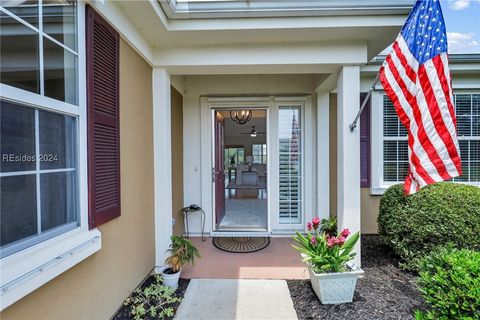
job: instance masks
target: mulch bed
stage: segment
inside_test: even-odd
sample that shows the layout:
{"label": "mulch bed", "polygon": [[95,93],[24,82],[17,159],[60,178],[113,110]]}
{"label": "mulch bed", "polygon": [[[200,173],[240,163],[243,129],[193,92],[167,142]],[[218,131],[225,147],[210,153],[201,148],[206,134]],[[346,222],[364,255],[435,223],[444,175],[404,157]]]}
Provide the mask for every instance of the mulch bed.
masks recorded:
{"label": "mulch bed", "polygon": [[[133,318],[130,315],[130,307],[122,306],[120,310],[117,313],[111,320],[128,320]],[[179,286],[175,292],[177,297],[183,298],[184,295],[190,281],[190,279],[179,279]],[[154,276],[152,275],[147,278],[141,286],[142,289],[148,286],[155,281]],[[171,305],[174,309],[174,315],[181,302],[178,302]],[[157,320],[160,318],[145,317],[144,320]],[[161,319],[169,320],[173,320],[173,316],[172,318],[165,318]]]}
{"label": "mulch bed", "polygon": [[414,311],[424,308],[423,301],[415,283],[416,275],[402,270],[398,267],[398,259],[389,248],[380,244],[377,235],[362,236],[362,268],[365,272],[364,278],[358,280],[353,303],[334,305],[322,305],[312,289],[310,280],[287,280],[288,285],[295,308],[299,319],[354,319],[359,320],[414,319]]}

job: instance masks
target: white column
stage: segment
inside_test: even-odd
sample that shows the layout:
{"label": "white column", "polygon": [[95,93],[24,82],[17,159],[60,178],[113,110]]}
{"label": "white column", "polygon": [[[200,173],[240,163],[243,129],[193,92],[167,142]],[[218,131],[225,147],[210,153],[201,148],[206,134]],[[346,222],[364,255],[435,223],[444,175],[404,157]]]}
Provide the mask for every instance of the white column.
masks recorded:
{"label": "white column", "polygon": [[159,68],[153,68],[152,82],[153,90],[153,131],[154,165],[154,199],[155,221],[155,272],[159,272],[161,267],[164,263],[166,256],[166,251],[170,243],[170,238],[172,234],[172,191],[171,136],[171,108],[170,85],[170,75],[165,69]]}
{"label": "white column", "polygon": [[[352,233],[360,231],[360,158],[360,146],[359,127],[350,133],[349,125],[359,110],[360,78],[359,66],[344,66],[340,71],[337,83],[337,117],[338,167],[337,171],[338,187],[338,229],[349,228]],[[354,250],[357,254],[354,262],[360,266],[360,242],[359,240]]]}
{"label": "white column", "polygon": [[318,216],[321,218],[328,218],[330,214],[330,183],[329,176],[330,178],[329,151],[329,141],[330,137],[329,132],[329,92],[325,91],[317,92],[317,172],[317,204]]}

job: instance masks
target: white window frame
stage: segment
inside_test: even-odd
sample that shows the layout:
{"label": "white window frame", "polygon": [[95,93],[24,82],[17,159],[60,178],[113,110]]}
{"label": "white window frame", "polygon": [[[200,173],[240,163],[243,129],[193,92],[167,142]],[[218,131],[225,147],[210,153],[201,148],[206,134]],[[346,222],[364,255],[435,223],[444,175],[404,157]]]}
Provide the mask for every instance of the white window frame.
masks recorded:
{"label": "white window frame", "polygon": [[[467,94],[473,95],[474,94],[480,94],[480,89],[479,91],[471,90],[455,90],[454,92],[454,96],[458,95]],[[459,134],[458,137],[459,142],[462,141],[480,141],[480,136],[470,137],[466,137]],[[461,183],[478,186],[480,187],[480,180],[479,182],[461,181],[455,181],[455,177],[453,181],[457,183]]]}
{"label": "white window frame", "polygon": [[[74,105],[47,97],[40,94],[30,92],[4,84],[0,84],[1,99],[36,108],[40,110],[52,111],[76,117],[77,133],[77,168],[78,208],[79,226],[76,228],[0,259],[0,305],[1,311],[7,307],[101,249],[101,233],[96,229],[88,230],[88,210],[87,125],[86,102],[86,73],[85,22],[85,4],[81,1],[77,1],[77,87],[77,97],[78,105]],[[42,14],[40,1],[39,6],[39,27],[41,32]],[[47,35],[46,37],[65,48],[64,45]],[[40,77],[41,88],[43,88],[42,77]],[[43,55],[41,47],[39,52]]]}
{"label": "white window frame", "polygon": [[[383,97],[385,93],[383,90],[376,90],[372,92],[371,119],[371,164],[370,162],[371,170],[371,186],[370,191],[371,195],[381,195],[391,186],[399,183],[403,183],[403,181],[391,182],[384,181],[383,176],[383,143],[384,139],[383,134]],[[480,90],[462,90],[454,90],[454,94],[476,94],[480,93]],[[456,181],[456,182],[480,187],[480,182],[470,182]],[[465,140],[465,138],[459,136],[458,140]],[[476,140],[478,138],[472,138]]]}
{"label": "white window frame", "polygon": [[[306,101],[287,101],[275,103],[275,105],[277,126],[274,138],[275,138],[274,153],[276,156],[274,160],[276,167],[276,180],[275,190],[277,198],[275,216],[272,218],[274,227],[278,230],[286,229],[301,230],[306,223],[305,215],[306,197],[305,192],[306,178],[305,169],[306,160],[305,151],[306,153],[305,143],[306,105]],[[298,222],[292,218],[284,219],[281,223],[280,210],[280,129],[280,109],[291,110],[288,108],[298,108],[300,119],[297,120],[300,126],[300,139],[301,143],[299,151],[299,156],[301,156],[300,164],[301,168],[300,176],[301,182],[299,189],[300,200],[299,213],[300,218]]]}
{"label": "white window frame", "polygon": [[252,145],[252,149],[253,163],[255,163],[255,157],[254,150],[254,146],[260,145],[261,146],[260,151],[261,149],[260,155],[255,155],[258,157],[260,157],[260,162],[255,164],[266,164],[267,162],[267,150],[263,147],[264,145],[266,149],[267,144],[265,143],[253,143]]}
{"label": "white window frame", "polygon": [[[234,146],[235,147],[227,146],[226,145],[225,150],[229,150],[227,152],[231,149],[236,149],[236,155],[235,153],[236,158],[237,166],[240,162],[238,158],[239,158],[238,150],[241,149],[243,150],[244,155],[244,159],[243,163],[245,160],[245,148],[244,146],[240,147]],[[230,157],[228,160],[228,166],[225,166],[225,168],[226,170],[229,166],[230,168]]]}

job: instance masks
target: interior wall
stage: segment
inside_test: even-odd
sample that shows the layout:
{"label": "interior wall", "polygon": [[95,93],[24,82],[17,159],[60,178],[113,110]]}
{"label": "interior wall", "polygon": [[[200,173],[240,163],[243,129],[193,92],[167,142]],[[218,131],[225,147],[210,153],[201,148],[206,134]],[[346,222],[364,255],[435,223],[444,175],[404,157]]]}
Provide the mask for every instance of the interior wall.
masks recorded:
{"label": "interior wall", "polygon": [[257,137],[251,137],[247,135],[248,136],[225,136],[225,145],[226,147],[234,145],[234,146],[239,145],[243,145],[245,152],[245,156],[251,156],[252,154],[252,145],[255,144],[266,144],[266,137],[265,135],[259,136],[261,135],[257,135]]}
{"label": "interior wall", "polygon": [[266,132],[266,110],[255,110],[251,120],[245,124],[240,125],[231,120],[229,111],[221,112],[225,119],[225,135],[224,139],[225,147],[242,145],[244,148],[245,156],[250,156],[253,154],[252,149],[252,144],[266,144],[267,138],[266,134],[259,134],[255,137],[252,137],[248,134],[254,125],[257,132]]}
{"label": "interior wall", "polygon": [[181,210],[184,206],[183,197],[183,95],[172,86],[171,89],[171,123],[172,155],[171,153],[172,161],[172,217],[175,221],[173,228],[173,235],[181,235],[184,230],[183,214]]}
{"label": "interior wall", "polygon": [[102,237],[102,249],[98,252],[4,310],[0,315],[0,319],[109,319],[130,293],[149,273],[154,265],[153,153],[152,102],[152,69],[123,39],[120,44],[120,144],[121,184],[121,216],[99,227]]}
{"label": "interior wall", "polygon": [[[205,96],[290,96],[312,94],[316,87],[318,79],[313,75],[214,75],[202,76],[185,76],[184,115],[184,198],[184,203],[201,205],[202,196],[201,177],[201,128],[200,97]],[[192,231],[198,234],[201,230],[200,214],[194,214],[190,217],[189,224]],[[206,231],[211,229],[211,217],[207,211]]]}

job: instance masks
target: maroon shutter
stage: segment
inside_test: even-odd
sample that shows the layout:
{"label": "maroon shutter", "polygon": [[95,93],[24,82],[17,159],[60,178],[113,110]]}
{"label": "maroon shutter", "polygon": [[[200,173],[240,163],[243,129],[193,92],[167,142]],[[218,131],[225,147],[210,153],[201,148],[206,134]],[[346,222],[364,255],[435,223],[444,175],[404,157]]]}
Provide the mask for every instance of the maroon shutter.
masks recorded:
{"label": "maroon shutter", "polygon": [[89,227],[94,228],[120,215],[120,169],[119,138],[119,35],[101,16],[88,6],[86,19],[87,81],[88,146],[89,214]]}
{"label": "maroon shutter", "polygon": [[[361,177],[361,187],[370,187],[370,127],[371,99],[369,99],[361,115],[360,120],[360,155]],[[361,93],[360,98],[360,105],[366,97],[366,93]]]}

